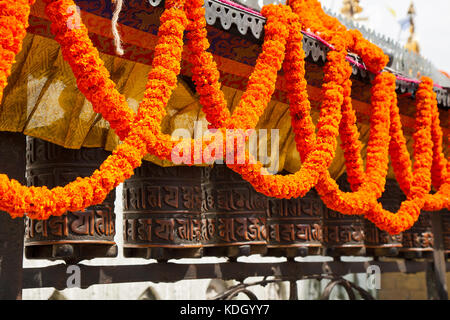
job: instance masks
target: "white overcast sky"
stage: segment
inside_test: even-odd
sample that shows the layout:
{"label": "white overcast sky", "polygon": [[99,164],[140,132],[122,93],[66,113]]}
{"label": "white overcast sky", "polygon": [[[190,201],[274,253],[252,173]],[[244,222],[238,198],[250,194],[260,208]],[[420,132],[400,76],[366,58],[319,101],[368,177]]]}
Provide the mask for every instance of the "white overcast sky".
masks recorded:
{"label": "white overcast sky", "polygon": [[[435,66],[439,69],[450,73],[450,0],[413,0],[416,10],[416,33],[421,49],[421,54],[425,57],[432,61]],[[397,21],[405,18],[410,4],[412,0],[361,0],[360,3],[364,10],[360,17],[367,17],[368,21],[364,23],[371,28],[396,40],[400,40],[404,44],[410,31],[405,31],[399,36],[400,26]],[[318,0],[325,6],[331,9],[335,12],[340,12],[343,0]],[[396,18],[391,12],[392,10],[396,13]]]}

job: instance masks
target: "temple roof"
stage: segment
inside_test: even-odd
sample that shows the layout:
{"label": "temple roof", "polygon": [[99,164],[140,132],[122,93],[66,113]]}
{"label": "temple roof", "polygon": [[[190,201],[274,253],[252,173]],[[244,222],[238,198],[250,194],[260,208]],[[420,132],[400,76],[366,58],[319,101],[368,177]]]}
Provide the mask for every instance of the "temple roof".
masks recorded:
{"label": "temple roof", "polygon": [[[77,88],[77,82],[70,67],[64,59],[60,47],[51,31],[43,0],[37,0],[32,9],[22,51],[17,55],[0,108],[0,131],[20,132],[72,149],[83,147],[102,147],[109,151],[114,150],[119,140],[107,121],[94,111],[90,103]],[[111,31],[111,19],[114,6],[110,0],[74,0],[80,8],[81,17],[89,32],[89,37],[97,49],[120,93],[124,95],[130,108],[136,111],[143,98],[156,44],[160,17],[163,11],[163,0],[127,0],[119,18],[119,28],[125,52],[123,56],[117,56]],[[208,38],[211,52],[220,72],[220,81],[227,105],[231,112],[237,107],[261,51],[265,19],[256,11],[215,0],[206,0],[206,11]],[[268,130],[277,129],[279,133],[280,171],[297,172],[301,164],[292,129],[285,75],[280,71],[274,93],[256,128]],[[205,130],[208,125],[192,80],[192,66],[183,55],[178,85],[166,107],[167,114],[161,125],[162,132],[171,135],[176,129],[187,129],[193,138],[195,122],[199,122]],[[370,130],[371,104],[371,80],[373,75],[367,71],[359,57],[349,52],[347,59],[353,64],[352,93],[352,104],[356,114],[364,160]],[[323,66],[329,49],[326,43],[314,34],[305,33],[304,47],[307,58],[305,75],[313,120],[316,124],[320,114],[322,100]],[[398,102],[402,127],[410,154],[412,150],[416,108],[413,98],[418,82],[393,68],[396,60],[391,60],[391,71],[398,74]],[[450,133],[448,89],[436,87],[440,104],[440,123],[445,137]],[[346,170],[342,149],[338,145],[335,158],[329,169],[332,177],[337,178]],[[174,165],[149,154],[145,159],[164,166]],[[444,141],[444,154],[448,157],[450,149]],[[259,146],[260,150],[268,146]]]}
{"label": "temple roof", "polygon": [[[450,108],[450,79],[443,75],[430,61],[415,53],[407,50],[398,43],[363,26],[356,23],[352,20],[339,15],[335,16],[350,29],[357,29],[361,31],[364,37],[381,48],[391,58],[386,70],[393,73],[397,76],[397,87],[399,94],[410,93],[413,97],[418,85],[420,76],[430,76],[436,84],[435,88],[439,107]],[[238,33],[245,38],[262,43],[264,31],[265,19],[258,11],[229,0],[205,0],[206,20],[209,25],[213,25],[229,32]],[[329,48],[325,42],[317,36],[304,31],[304,49],[307,57],[314,62],[324,62]],[[349,53],[348,58],[353,67],[353,76],[369,81],[374,77],[366,69],[363,62],[357,55]],[[162,6],[164,0],[148,0],[152,6]],[[326,13],[333,15],[332,11]]]}

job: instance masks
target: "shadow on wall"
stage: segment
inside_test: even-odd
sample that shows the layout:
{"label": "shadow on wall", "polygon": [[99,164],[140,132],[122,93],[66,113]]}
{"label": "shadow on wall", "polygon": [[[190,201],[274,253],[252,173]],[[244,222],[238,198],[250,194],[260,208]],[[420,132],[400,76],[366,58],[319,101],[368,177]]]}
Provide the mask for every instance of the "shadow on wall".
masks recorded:
{"label": "shadow on wall", "polygon": [[150,286],[139,296],[138,300],[162,300],[157,292],[157,290]]}
{"label": "shadow on wall", "polygon": [[68,300],[68,298],[61,292],[55,289],[51,295],[48,299],[49,300]]}

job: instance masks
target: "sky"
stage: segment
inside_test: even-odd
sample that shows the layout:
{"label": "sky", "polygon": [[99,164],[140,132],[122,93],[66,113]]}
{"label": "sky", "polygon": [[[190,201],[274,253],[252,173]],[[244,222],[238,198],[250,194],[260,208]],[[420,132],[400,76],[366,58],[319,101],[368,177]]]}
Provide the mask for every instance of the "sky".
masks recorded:
{"label": "sky", "polygon": [[[416,38],[419,42],[421,49],[421,54],[432,62],[439,70],[443,70],[450,73],[450,0],[413,0],[416,10]],[[401,33],[398,21],[406,17],[411,0],[361,0],[360,3],[364,10],[359,16],[369,20],[362,22],[372,29],[404,44],[409,34],[409,29]],[[331,9],[335,12],[339,13],[343,2],[342,0],[319,0],[324,6]]]}

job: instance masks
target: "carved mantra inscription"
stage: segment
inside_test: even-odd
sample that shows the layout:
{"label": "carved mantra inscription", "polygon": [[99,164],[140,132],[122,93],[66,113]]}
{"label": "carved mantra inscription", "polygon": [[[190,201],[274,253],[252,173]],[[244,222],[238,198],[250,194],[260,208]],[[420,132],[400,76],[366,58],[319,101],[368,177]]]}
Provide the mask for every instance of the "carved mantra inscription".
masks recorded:
{"label": "carved mantra inscription", "polygon": [[370,221],[366,220],[364,223],[364,227],[365,243],[366,247],[371,248],[395,247],[402,247],[402,234],[396,235],[391,235],[386,232],[381,230],[377,227]]}
{"label": "carved mantra inscription", "polygon": [[[25,241],[25,246],[64,243],[101,243],[114,244],[115,220],[114,208],[115,192],[113,191],[108,196],[103,204],[89,207],[83,212],[69,212],[59,217],[52,217],[44,221],[25,219],[26,230]],[[27,159],[26,176],[28,186],[47,186],[51,188],[58,186],[63,186],[79,177],[89,176],[107,157],[108,153],[99,148],[91,149],[83,148],[79,150],[70,150],[39,139],[27,137]]]}
{"label": "carved mantra inscription", "polygon": [[[338,212],[329,209],[325,207],[323,217],[323,242],[325,246],[329,248],[334,247],[334,248],[347,247],[364,247],[364,225],[363,218],[359,216],[344,215]],[[338,184],[341,190],[347,192],[351,191],[349,183],[347,181],[347,175],[343,174],[337,181]]]}
{"label": "carved mantra inscription", "polygon": [[433,251],[433,238],[431,218],[432,213],[428,212],[422,212],[417,222],[412,228],[408,230],[403,233],[402,242],[402,246],[401,251]]}
{"label": "carved mantra inscription", "polygon": [[322,218],[324,206],[316,191],[312,189],[304,198],[292,199],[269,199],[268,206],[268,216],[269,234],[268,247],[290,247],[294,246],[301,247],[305,246],[310,247],[321,247],[322,237]]}
{"label": "carved mantra inscription", "polygon": [[42,242],[68,240],[92,241],[96,242],[101,241],[113,242],[115,233],[115,217],[111,209],[106,206],[99,208],[92,207],[83,212],[71,212],[59,217],[52,217],[48,220],[42,221],[26,219],[26,242],[29,244],[39,244]]}
{"label": "carved mantra inscription", "polygon": [[202,221],[206,224],[205,228],[208,230],[207,237],[202,239],[204,246],[212,246],[250,244],[266,244],[268,236],[266,213],[268,198],[261,194],[255,191],[253,187],[239,176],[224,165],[217,165],[213,168],[203,168],[202,186],[203,198],[202,207],[203,217]]}
{"label": "carved mantra inscription", "polygon": [[124,247],[150,247],[154,246],[167,247],[200,247],[202,239],[207,236],[210,231],[206,222],[202,221],[201,212],[202,199],[201,186],[201,168],[191,167],[179,167],[163,168],[145,161],[142,166],[135,170],[135,175],[124,183],[123,196],[124,216],[123,225]]}
{"label": "carved mantra inscription", "polygon": [[364,237],[363,222],[360,217],[349,217],[332,210],[326,209],[325,208],[323,234],[323,242],[329,247],[335,247],[344,246],[342,247],[355,246],[360,247],[364,246]]}
{"label": "carved mantra inscription", "polygon": [[[365,242],[367,248],[389,248],[396,247],[398,248],[402,246],[402,234],[396,235],[391,235],[385,231],[383,231],[376,227],[373,223],[366,219],[365,220],[364,224]],[[396,180],[388,179],[386,183],[385,190],[382,196],[379,200],[382,204],[383,208],[392,212],[397,212],[400,208],[401,204],[406,198],[406,197],[400,188]]]}

